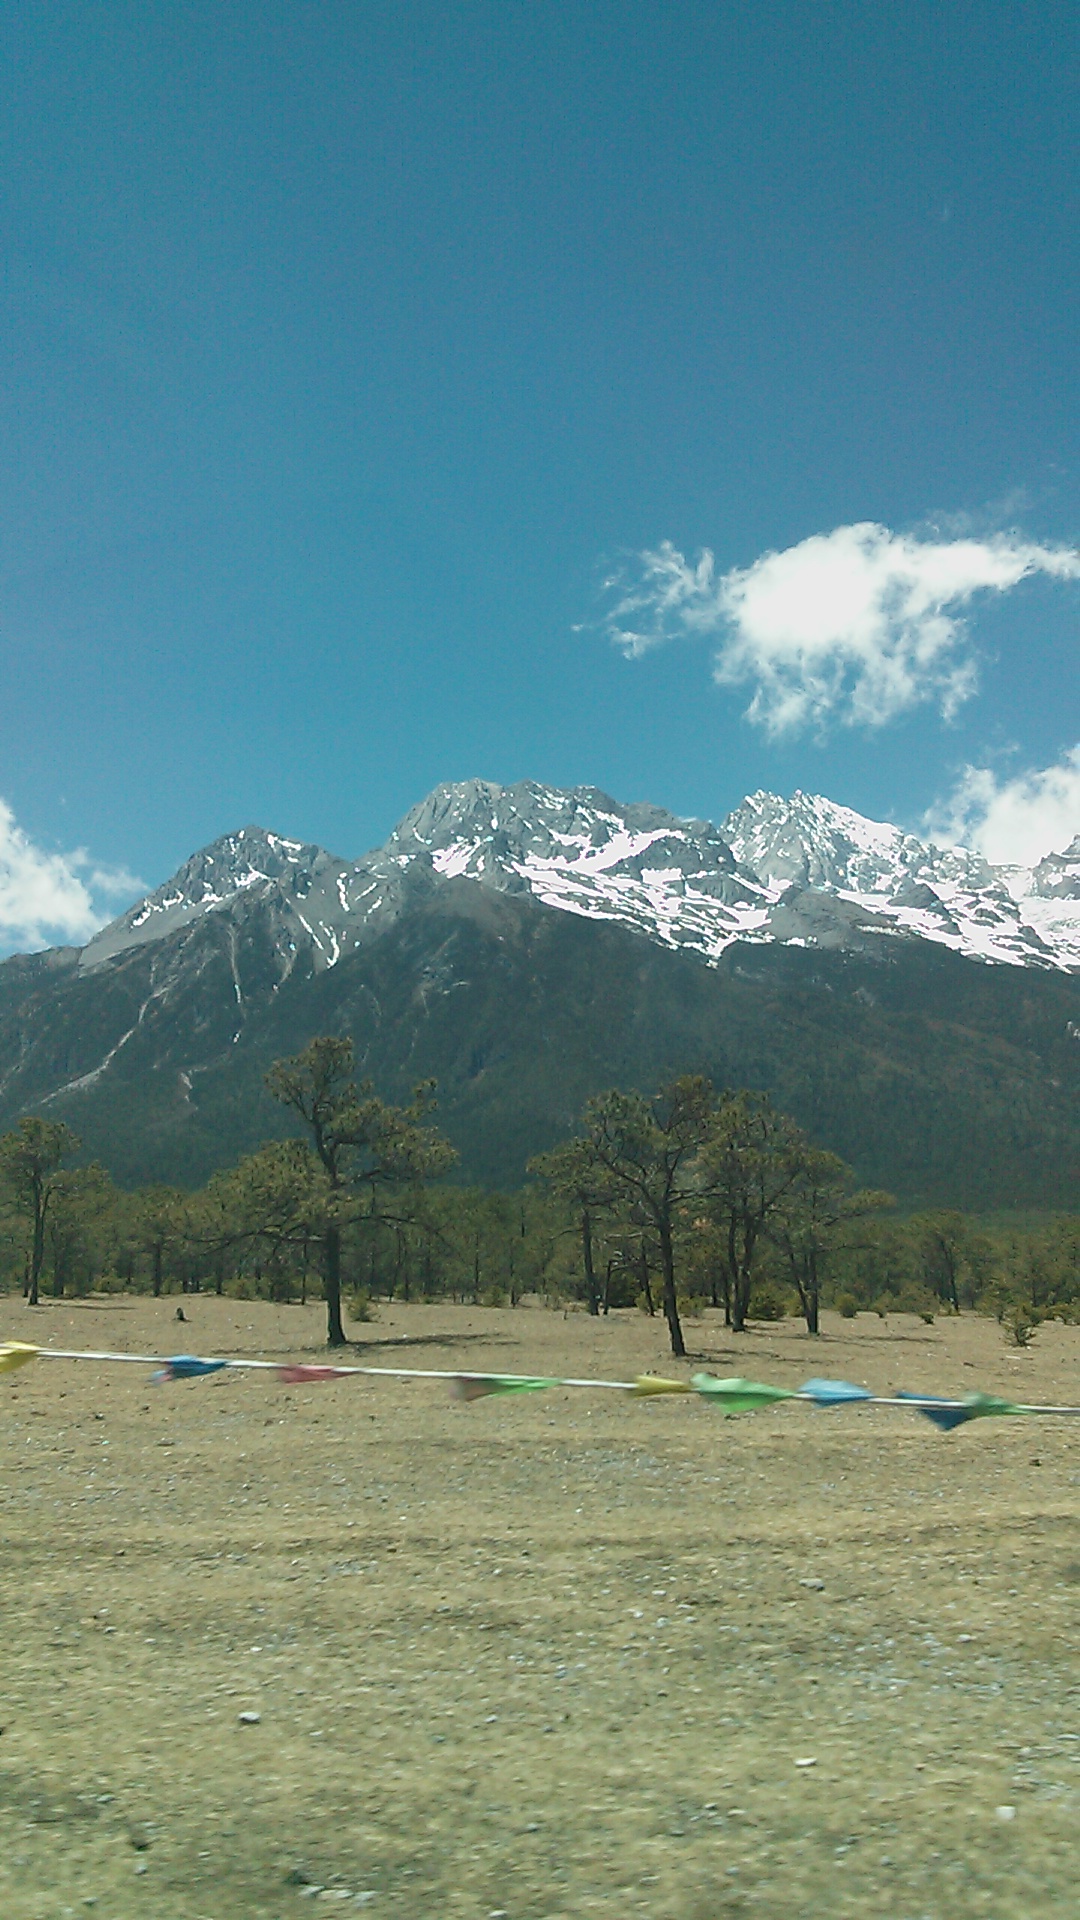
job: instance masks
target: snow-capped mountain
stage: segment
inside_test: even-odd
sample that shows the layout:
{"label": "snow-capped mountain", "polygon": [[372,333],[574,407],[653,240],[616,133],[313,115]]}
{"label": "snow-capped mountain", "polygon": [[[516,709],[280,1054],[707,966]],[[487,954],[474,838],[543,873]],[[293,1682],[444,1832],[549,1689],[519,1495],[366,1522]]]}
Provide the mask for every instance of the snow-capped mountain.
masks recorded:
{"label": "snow-capped mountain", "polygon": [[712,958],[733,940],[763,926],[768,910],[767,893],[751,873],[740,872],[730,846],[710,822],[682,819],[649,804],[621,805],[593,787],[559,791],[529,781],[505,788],[480,780],[439,787],[401,822],[384,851],[404,863],[425,857],[443,878],[466,877],[503,892],[530,893],[544,904],[590,917],[615,920],[669,946],[688,947]]}
{"label": "snow-capped mountain", "polygon": [[873,822],[821,796],[753,794],[717,827],[645,804],[622,805],[592,787],[561,791],[527,781],[508,787],[474,780],[440,786],[406,815],[383,847],[353,863],[251,826],[222,839],[189,860],[171,880],[97,935],[79,957],[80,969],[95,969],[134,946],[164,939],[211,914],[225,912],[238,930],[252,911],[269,920],[284,978],[302,952],[318,972],[375,938],[415,902],[447,883],[461,879],[586,917],[616,922],[670,948],[686,950],[712,963],[735,941],[872,950],[884,940],[928,940],[982,961],[1070,970],[1080,968],[1080,839],[1031,870],[993,867],[973,851],[929,845],[891,825]]}
{"label": "snow-capped mountain", "polygon": [[721,830],[739,859],[762,881],[783,887],[791,884],[866,894],[888,893],[911,876],[964,881],[972,890],[994,885],[994,872],[981,856],[962,849],[937,850],[889,824],[874,822],[825,798],[796,792],[789,801],[760,790],[749,797],[723,821]]}
{"label": "snow-capped mountain", "polygon": [[[1080,900],[1080,832],[1063,852],[1047,855],[1030,874],[1030,884],[1026,889],[1033,897]],[[1026,870],[1009,869],[1022,878]]]}
{"label": "snow-capped mountain", "polygon": [[720,826],[740,861],[766,885],[787,890],[786,899],[810,891],[823,893],[883,920],[897,932],[932,940],[980,960],[1074,968],[1080,966],[1080,835],[1064,854],[1048,856],[1033,870],[991,865],[980,855],[963,848],[929,845],[889,824],[874,822],[823,797],[796,792],[789,801],[760,791],[746,799]]}
{"label": "snow-capped mountain", "polygon": [[719,826],[613,800],[597,790],[469,782],[441,787],[407,815],[383,847],[356,861],[249,826],[214,843],[82,949],[61,948],[0,962],[0,1130],[32,1111],[63,1117],[122,1182],[195,1183],[290,1125],[263,1085],[267,1067],[324,1032],[350,1035],[359,1071],[396,1100],[429,1076],[438,1081],[440,1112],[469,1179],[517,1185],[530,1156],[571,1133],[588,1097],[612,1085],[654,1088],[676,1072],[704,1072],[718,1085],[758,1086],[856,1169],[859,1180],[922,1204],[1069,1206],[1075,1194],[1080,1017],[1080,840],[1028,871],[992,869],[970,852],[936,848],[816,797],[753,795]]}
{"label": "snow-capped mountain", "polygon": [[1080,966],[1080,842],[1031,871],[992,867],[976,852],[933,846],[818,796],[754,794],[720,824],[680,819],[658,807],[617,803],[595,789],[552,790],[527,781],[508,788],[472,781],[438,788],[403,820],[382,851],[403,864],[427,857],[442,876],[465,876],[502,891],[529,892],[549,906],[628,925],[654,939],[714,961],[734,940],[845,947],[883,936],[929,939],[984,961],[1068,968]]}
{"label": "snow-capped mountain", "polygon": [[379,849],[358,862],[342,861],[317,845],[298,843],[250,826],[222,838],[189,859],[171,879],[97,934],[78,956],[82,971],[95,969],[136,946],[164,940],[218,912],[226,914],[236,936],[253,913],[268,921],[287,976],[298,953],[308,953],[317,971],[335,965],[345,952],[364,943],[393,922],[408,903],[434,884],[431,862],[420,855],[408,862]]}
{"label": "snow-capped mountain", "polygon": [[247,893],[259,900],[276,893],[284,900],[306,898],[321,876],[337,864],[319,847],[284,839],[253,826],[223,837],[191,857],[175,875],[98,933],[82,952],[81,966],[91,969],[129,948],[164,939],[218,908],[233,908]]}

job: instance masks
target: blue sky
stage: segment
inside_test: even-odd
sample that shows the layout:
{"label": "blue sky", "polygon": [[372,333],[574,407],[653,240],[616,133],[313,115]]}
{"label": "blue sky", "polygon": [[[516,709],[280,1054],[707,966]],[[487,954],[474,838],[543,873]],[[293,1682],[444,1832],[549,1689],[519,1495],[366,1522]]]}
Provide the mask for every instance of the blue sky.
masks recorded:
{"label": "blue sky", "polygon": [[155,885],[198,845],[249,820],[358,855],[438,781],[472,776],[584,784],[717,819],[753,788],[819,790],[872,816],[965,833],[1003,854],[1080,827],[1077,703],[1076,151],[1068,77],[1078,35],[1072,8],[741,4],[427,4],[48,4],[0,22],[4,376],[0,478],[0,918],[9,946],[74,937],[138,876]]}

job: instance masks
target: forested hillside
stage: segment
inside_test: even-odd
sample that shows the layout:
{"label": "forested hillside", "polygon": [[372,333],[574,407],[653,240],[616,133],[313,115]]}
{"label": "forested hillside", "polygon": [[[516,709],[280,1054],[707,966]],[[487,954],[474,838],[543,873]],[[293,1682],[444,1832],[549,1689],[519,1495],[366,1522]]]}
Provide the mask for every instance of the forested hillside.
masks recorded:
{"label": "forested hillside", "polygon": [[[461,879],[445,883],[367,947],[320,973],[301,963],[279,984],[258,919],[238,947],[225,917],[209,916],[184,935],[169,992],[166,943],[136,948],[89,975],[39,959],[0,970],[0,1056],[5,1060],[0,1125],[36,1109],[67,1120],[119,1182],[195,1185],[287,1125],[262,1086],[267,1066],[321,1032],[351,1035],[359,1068],[396,1100],[421,1078],[437,1079],[440,1123],[459,1153],[459,1180],[510,1189],[520,1184],[528,1158],[571,1132],[588,1096],[615,1084],[649,1091],[679,1072],[705,1072],[717,1086],[757,1087],[854,1167],[861,1183],[890,1189],[907,1205],[1070,1206],[1080,1159],[1076,983],[1069,975],[981,965],[932,946],[883,942],[874,955],[736,944],[714,968],[621,929],[488,891]],[[105,1071],[98,1065],[127,1034]]]}

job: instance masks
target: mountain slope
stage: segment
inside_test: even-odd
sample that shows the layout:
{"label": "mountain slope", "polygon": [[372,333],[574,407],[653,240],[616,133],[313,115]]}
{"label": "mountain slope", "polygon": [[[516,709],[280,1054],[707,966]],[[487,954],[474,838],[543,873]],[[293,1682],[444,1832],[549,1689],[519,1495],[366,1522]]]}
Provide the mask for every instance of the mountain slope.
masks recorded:
{"label": "mountain slope", "polygon": [[[0,1125],[31,1109],[65,1115],[122,1180],[195,1180],[289,1124],[261,1088],[266,1066],[322,1030],[353,1033],[361,1066],[392,1096],[429,1074],[439,1078],[441,1114],[470,1178],[517,1183],[529,1155],[572,1128],[588,1095],[612,1083],[650,1087],[673,1071],[706,1070],[720,1083],[762,1086],[870,1180],[912,1201],[933,1198],[967,1204],[1073,1204],[1080,1153],[1076,1096],[1080,1079],[1080,994],[1063,939],[1051,950],[998,874],[973,855],[935,849],[814,797],[752,795],[719,829],[644,806],[622,806],[593,789],[502,788],[478,781],[439,789],[405,818],[385,846],[355,863],[251,827],[222,838],[83,949],[60,949],[0,964]],[[1080,842],[1017,880],[1020,897],[1075,927],[1080,887]]]}
{"label": "mountain slope", "polygon": [[573,1129],[587,1096],[611,1084],[654,1086],[675,1071],[706,1070],[718,1083],[762,1086],[870,1181],[915,1202],[1068,1205],[1080,1154],[1076,1099],[1080,1048],[1067,1034],[1073,984],[1061,976],[982,967],[925,944],[881,960],[835,951],[737,946],[713,968],[616,927],[495,893],[462,878],[448,881],[358,952],[319,970],[304,956],[280,982],[271,926],[252,923],[233,949],[225,922],[210,915],[173,945],[135,947],[112,967],[81,975],[73,965],[54,973],[46,1002],[0,1009],[0,1057],[11,1058],[14,1022],[36,1042],[24,1056],[22,1085],[4,1119],[29,1105],[66,1118],[121,1179],[193,1181],[290,1125],[261,1087],[266,1066],[322,1030],[353,1034],[360,1068],[393,1098],[431,1074],[439,1080],[440,1119],[462,1154],[462,1178],[518,1184],[528,1156]]}

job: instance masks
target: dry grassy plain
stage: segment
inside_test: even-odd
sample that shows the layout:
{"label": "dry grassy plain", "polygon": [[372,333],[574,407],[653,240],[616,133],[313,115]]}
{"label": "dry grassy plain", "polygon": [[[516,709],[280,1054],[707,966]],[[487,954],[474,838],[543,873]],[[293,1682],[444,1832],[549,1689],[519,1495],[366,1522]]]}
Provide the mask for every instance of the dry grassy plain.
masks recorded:
{"label": "dry grassy plain", "polygon": [[[0,1915],[9,1920],[96,1914],[104,1920],[270,1920],[363,1909],[379,1920],[507,1920],[864,1916],[869,1920],[1041,1920],[1076,1915],[1080,1755],[1078,1659],[1080,1422],[985,1421],[943,1437],[916,1414],[786,1407],[728,1420],[703,1403],[559,1392],[455,1406],[438,1383],[343,1383],[298,1389],[242,1374],[154,1389],[140,1370],[38,1363],[0,1382],[5,1469],[0,1534],[4,1661],[0,1748]],[[811,1371],[939,1393],[982,1387],[1031,1398],[1080,1398],[1080,1328],[1043,1327],[1029,1353],[1010,1352],[994,1323],[861,1318],[812,1343],[791,1323],[734,1340],[709,1318],[688,1328],[689,1342],[711,1367],[796,1385]],[[669,1370],[661,1325],[624,1312],[605,1323],[533,1309],[395,1308],[359,1330],[375,1362],[618,1376]],[[0,1300],[0,1335],[68,1345],[300,1358],[320,1351],[320,1311],[194,1298],[182,1329],[170,1301],[115,1300],[29,1309]]]}

